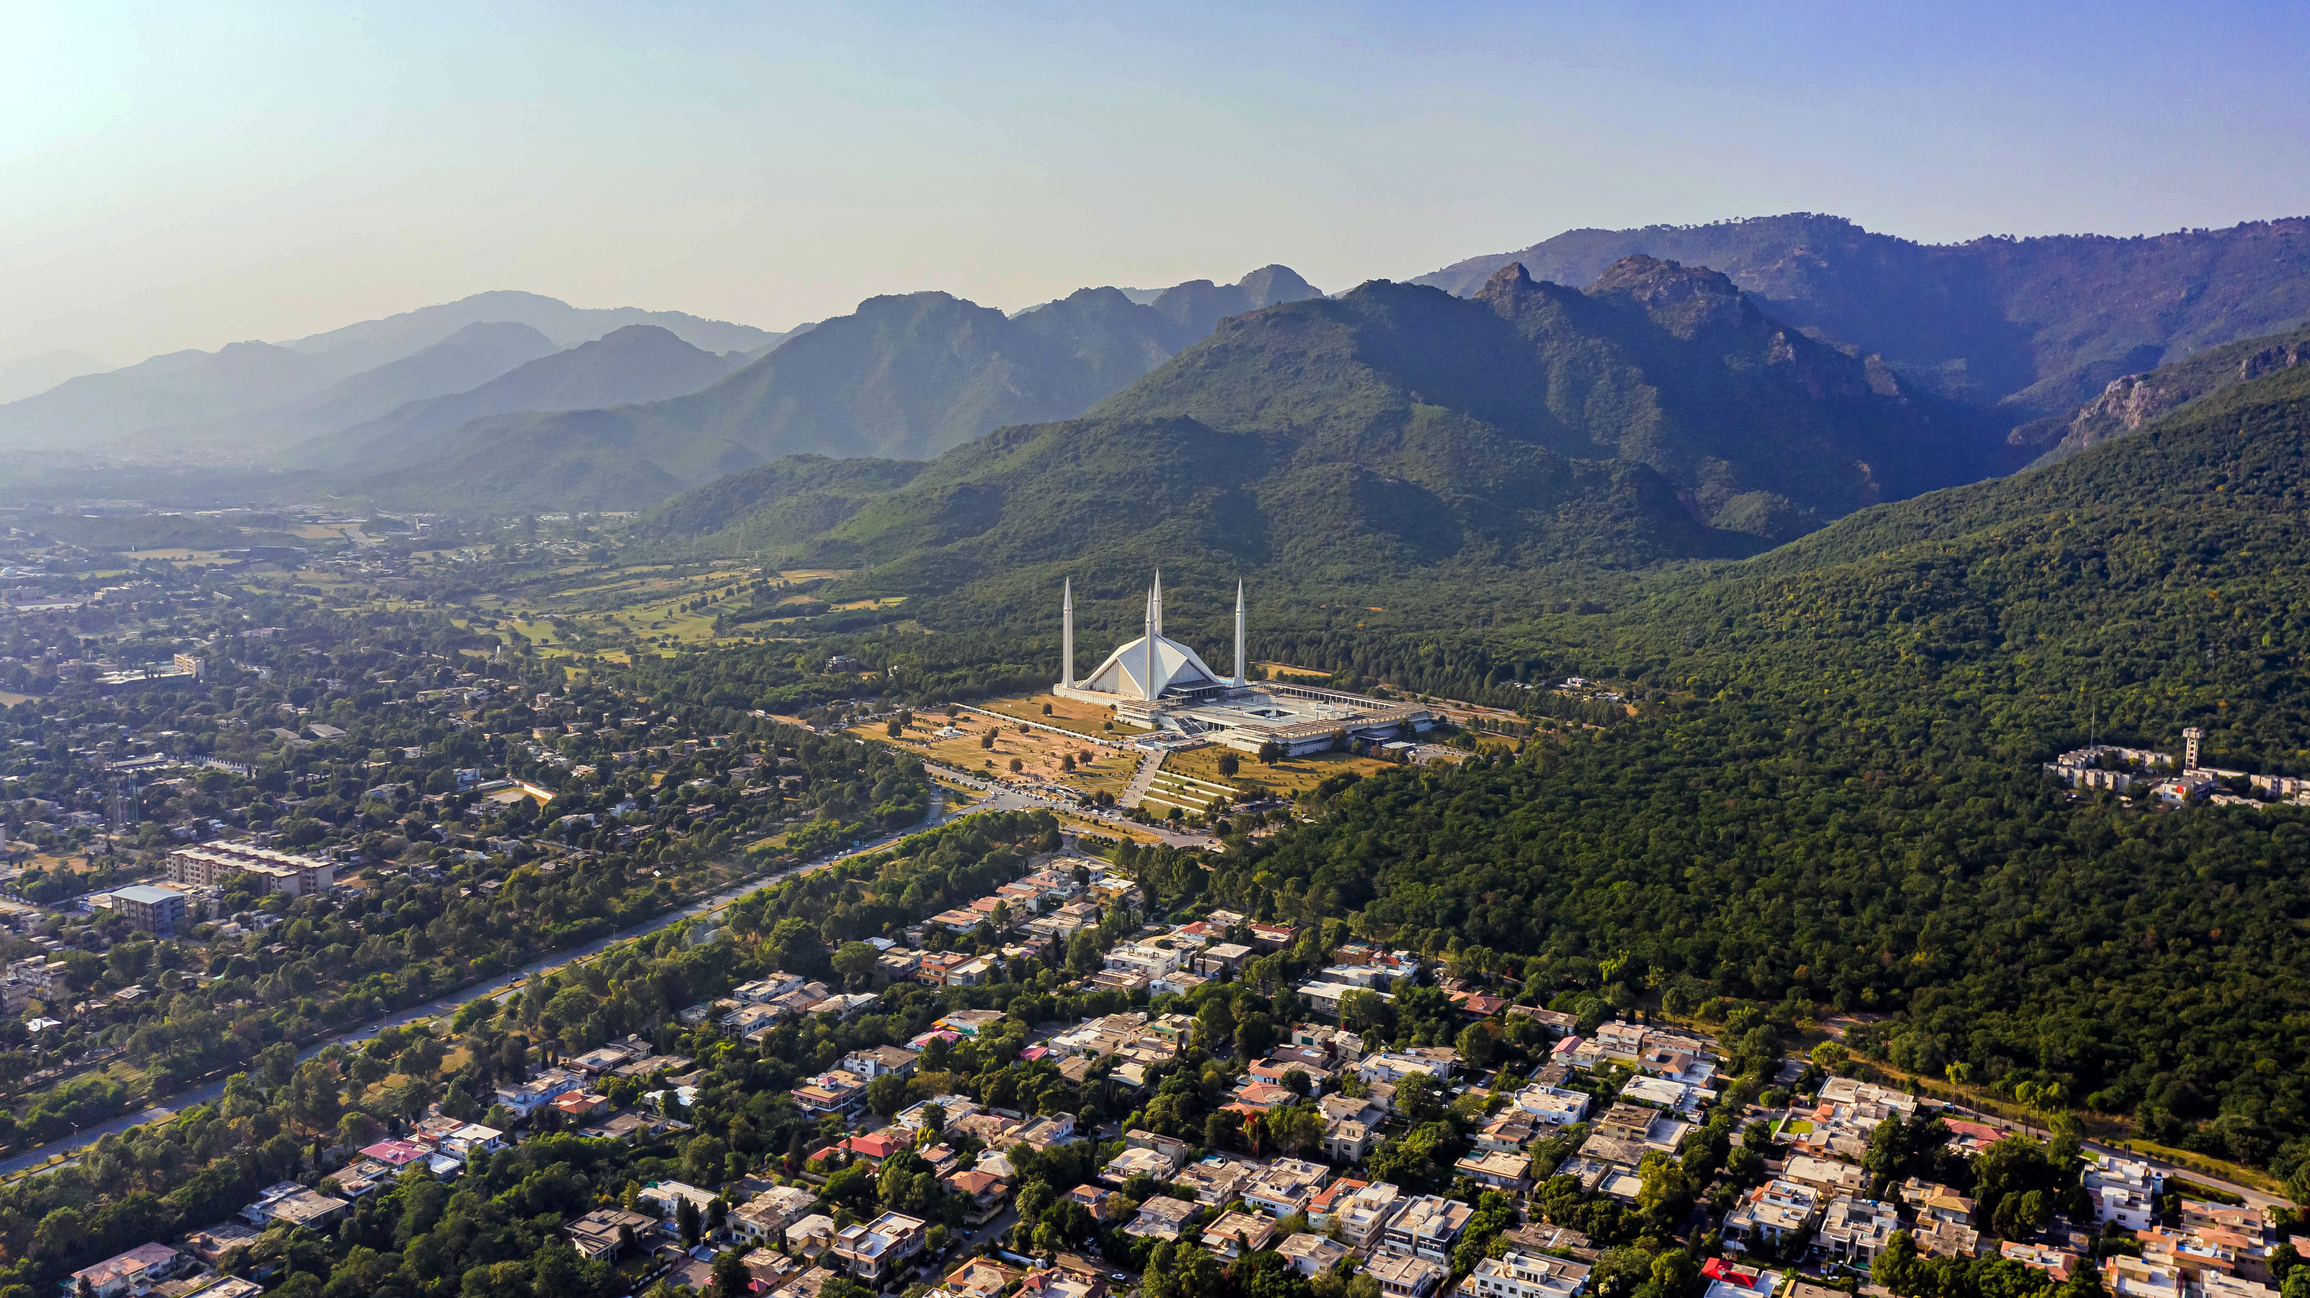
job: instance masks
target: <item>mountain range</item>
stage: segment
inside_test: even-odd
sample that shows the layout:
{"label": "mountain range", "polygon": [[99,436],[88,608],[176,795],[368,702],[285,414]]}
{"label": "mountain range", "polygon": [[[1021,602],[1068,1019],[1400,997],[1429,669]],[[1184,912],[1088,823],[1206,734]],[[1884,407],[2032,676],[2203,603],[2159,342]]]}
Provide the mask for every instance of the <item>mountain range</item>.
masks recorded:
{"label": "mountain range", "polygon": [[1722,270],[1773,316],[1793,326],[1882,356],[1898,373],[1950,395],[2007,411],[2015,423],[2065,414],[2122,375],[2146,371],[2216,345],[2275,332],[2310,319],[2310,217],[2127,238],[2092,235],[1986,237],[1952,245],[1928,245],[1869,231],[1842,217],[1790,214],[1701,225],[1569,231],[1514,252],[1470,258],[1418,279],[1465,296],[1507,262],[1520,262],[1537,278],[1584,284],[1621,257],[1641,253]]}
{"label": "mountain range", "polygon": [[694,346],[658,325],[629,325],[566,350],[548,349],[513,368],[499,367],[476,386],[451,388],[446,395],[409,401],[361,422],[339,421],[284,453],[284,460],[295,466],[335,468],[393,461],[403,452],[485,417],[530,411],[566,411],[652,401],[702,389],[746,362],[738,353],[717,354]]}
{"label": "mountain range", "polygon": [[1446,569],[1468,579],[1491,573],[1638,567],[1665,559],[1746,556],[1866,505],[1983,477],[2008,455],[2000,428],[1960,404],[1911,388],[1884,366],[1815,341],[1768,318],[1722,274],[1635,256],[1612,266],[1584,291],[1536,281],[1512,264],[1470,298],[1388,281],[1229,318],[1208,337],[1077,419],[1002,428],[915,468],[869,460],[772,463],[664,504],[639,522],[636,535],[660,543],[780,551],[803,564],[861,569],[857,589],[925,596],[983,583],[1026,589],[1058,570],[1170,569],[1187,577],[1249,572],[1294,586],[1367,589]]}
{"label": "mountain range", "polygon": [[[236,342],[212,352],[191,350],[165,354],[122,368],[68,379],[45,391],[0,405],[0,452],[75,461],[101,450],[160,461],[181,456],[188,447],[244,453],[317,432],[305,415],[339,397],[359,393],[350,409],[362,419],[383,413],[404,402],[447,394],[483,381],[539,354],[533,346],[490,374],[459,368],[455,356],[476,359],[497,346],[463,333],[477,325],[521,325],[558,350],[636,323],[658,326],[705,350],[760,353],[788,335],[683,314],[628,308],[576,308],[552,298],[521,292],[488,292],[282,343]],[[330,388],[447,344],[453,349],[426,362],[332,395]]]}
{"label": "mountain range", "polygon": [[[1378,561],[1382,535],[1431,561],[1495,548],[1511,570],[1556,548],[1615,563],[1741,551],[1801,534],[1859,508],[2073,454],[2301,352],[2278,332],[2310,319],[2310,221],[2295,219],[2127,239],[2081,236],[1923,245],[1824,216],[1800,214],[1689,227],[1569,231],[1514,254],[1472,258],[1407,285],[1366,284],[1350,320],[1306,307],[1319,293],[1289,269],[1269,265],[1228,286],[1199,280],[1161,290],[1092,288],[1010,315],[938,291],[870,298],[851,314],[781,334],[669,312],[580,308],[527,293],[488,293],[294,340],[165,355],[0,405],[0,447],[15,466],[244,465],[272,473],[273,490],[365,495],[389,507],[461,510],[640,509],[791,456],[937,463],[924,471],[782,469],[759,480],[772,495],[828,490],[835,500],[746,525],[750,538],[791,537],[800,518],[845,515],[865,480],[931,491],[958,449],[1000,432],[981,459],[1079,424],[1085,462],[1144,454],[1127,476],[1156,497],[1207,469],[1115,437],[1128,420],[1223,433],[1224,452],[1292,446],[1288,461],[1233,463],[1222,477],[1333,518],[1379,520],[1371,537],[1313,516],[1288,523],[1287,536],[1338,535],[1334,559],[1352,568]],[[881,536],[813,538],[894,562],[906,525]],[[1254,333],[1222,330],[1248,350],[1195,350],[1225,320],[1272,313]],[[1484,306],[1457,316],[1409,287]],[[1459,521],[1437,530],[1412,520],[1432,507]],[[691,501],[668,518],[714,513]]]}
{"label": "mountain range", "polygon": [[539,507],[617,509],[643,508],[687,488],[788,455],[925,459],[1001,427],[1073,417],[1210,331],[1223,316],[1318,294],[1288,268],[1265,267],[1226,287],[1202,280],[1175,286],[1144,305],[1111,288],[1088,289],[1012,316],[938,291],[871,298],[850,315],[827,320],[703,390],[644,404],[484,419],[443,434],[395,467],[352,484],[382,501],[438,508]]}

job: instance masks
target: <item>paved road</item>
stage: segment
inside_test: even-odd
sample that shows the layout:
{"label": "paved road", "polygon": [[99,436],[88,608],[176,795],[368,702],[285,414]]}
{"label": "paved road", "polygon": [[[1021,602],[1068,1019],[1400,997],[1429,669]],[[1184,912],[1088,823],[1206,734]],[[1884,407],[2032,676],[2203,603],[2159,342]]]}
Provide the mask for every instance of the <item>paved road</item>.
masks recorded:
{"label": "paved road", "polygon": [[[2145,1163],[2167,1177],[2178,1177],[2202,1185],[2236,1194],[2255,1207],[2292,1207],[2288,1199],[2264,1190],[2223,1179],[2187,1166],[2128,1149],[2122,1145],[2094,1139],[2080,1141],[2083,1149]],[[2016,1122],[1999,1115],[1978,1110],[1960,1103],[1943,1101],[1948,1111],[1999,1130],[2019,1132],[2041,1140],[2050,1140],[2052,1135],[2049,1129]],[[1785,1061],[1801,1065],[1808,1061],[1791,1054]]]}
{"label": "paved road", "polygon": [[[829,859],[771,875],[756,877],[620,932],[544,958],[505,975],[370,1022],[346,1034],[316,1043],[301,1052],[300,1059],[309,1058],[331,1045],[361,1043],[384,1029],[454,1012],[459,1007],[482,997],[501,998],[537,975],[583,961],[619,943],[654,933],[682,920],[721,909],[748,894],[787,879],[819,871],[856,856],[868,854],[969,813],[996,808],[1003,799],[993,799],[947,816],[943,791],[934,786],[931,810],[922,827],[885,835]],[[165,1120],[181,1109],[221,1098],[225,1082],[219,1080],[173,1094],[158,1105],[74,1132],[69,1136],[23,1152],[0,1163],[0,1178],[8,1177],[84,1147],[107,1135],[149,1122]]]}

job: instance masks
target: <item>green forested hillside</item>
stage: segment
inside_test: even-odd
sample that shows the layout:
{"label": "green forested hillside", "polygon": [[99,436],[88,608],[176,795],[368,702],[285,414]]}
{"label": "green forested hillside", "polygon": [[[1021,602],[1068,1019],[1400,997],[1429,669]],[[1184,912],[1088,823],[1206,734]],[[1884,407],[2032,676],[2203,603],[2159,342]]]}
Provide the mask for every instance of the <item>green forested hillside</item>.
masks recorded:
{"label": "green forested hillside", "polygon": [[[2136,1118],[2145,1134],[2287,1171],[2310,1155],[2310,810],[2219,806],[2167,812],[2103,794],[2073,799],[2041,778],[2040,762],[2087,737],[2172,748],[2185,724],[2207,727],[2210,765],[2310,773],[2310,710],[2304,707],[2310,604],[2299,576],[2310,551],[2302,510],[2310,453],[2310,373],[2298,368],[2210,397],[2164,423],[2051,468],[1868,512],[1756,560],[1633,583],[1615,609],[1489,632],[1493,657],[1627,676],[1646,705],[1624,725],[1458,773],[1416,772],[1365,785],[1310,831],[1251,852],[1217,882],[1223,897],[1289,914],[1358,910],[1363,927],[1416,940],[1449,936],[1523,957],[1549,985],[1632,999],[1651,988],[1688,1007],[1720,993],[1895,1015],[1863,1038],[1899,1068],[1999,1085],[2058,1084],[2068,1104]],[[1419,687],[1422,646],[1412,644],[1390,676]]]}
{"label": "green forested hillside", "polygon": [[726,477],[653,508],[634,524],[633,536],[672,548],[690,548],[709,553],[789,553],[845,520],[878,496],[905,486],[923,469],[922,462],[869,459],[836,460],[821,456],[794,456]]}
{"label": "green forested hillside", "polygon": [[2204,396],[2304,362],[2310,354],[2310,325],[2281,334],[2248,339],[2214,348],[2143,374],[2122,376],[2077,410],[2015,429],[2008,439],[2020,450],[2043,452],[2036,463],[2051,464],[2105,441],[2124,436]]}
{"label": "green forested hillside", "polygon": [[[1271,589],[1351,592],[1369,604],[1436,591],[1533,585],[1519,574],[1630,570],[1667,559],[1741,556],[1872,503],[1986,475],[2004,448],[1961,408],[1906,389],[1880,366],[1813,342],[1762,317],[1723,276],[1636,257],[1581,292],[1506,271],[1472,301],[1417,287],[1374,282],[1338,298],[1287,303],[1226,321],[1208,338],[1076,421],[1003,429],[940,456],[903,489],[867,502],[800,553],[811,564],[862,569],[858,590],[934,596],[969,588],[975,608],[1038,600],[1065,567],[1099,599],[1104,583],[1160,563],[1193,583],[1249,574]],[[678,501],[665,517],[696,512]]]}

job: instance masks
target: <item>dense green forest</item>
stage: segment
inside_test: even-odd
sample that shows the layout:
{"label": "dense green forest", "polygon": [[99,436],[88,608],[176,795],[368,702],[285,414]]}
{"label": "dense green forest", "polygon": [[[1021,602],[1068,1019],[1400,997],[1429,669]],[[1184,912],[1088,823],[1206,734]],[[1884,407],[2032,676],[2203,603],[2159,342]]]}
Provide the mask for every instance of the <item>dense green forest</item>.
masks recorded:
{"label": "dense green forest", "polygon": [[[1603,736],[1536,745],[1522,757],[1367,781],[1317,825],[1230,864],[1214,885],[1223,897],[1290,915],[1355,913],[1361,929],[1434,944],[1451,935],[1527,959],[1531,973],[1631,1002],[1651,992],[1688,1007],[1722,994],[1896,1016],[1868,1040],[1899,1068],[2000,1086],[2057,1085],[2069,1104],[2135,1118],[2146,1135],[2286,1171],[2310,1153],[2310,811],[2216,806],[2168,813],[2106,794],[2074,798],[2041,778],[2039,763],[2087,737],[2173,747],[2184,724],[2208,729],[2208,763],[2259,771],[2305,769],[2303,546],[2300,485],[2310,444],[2310,376],[2295,371],[2211,397],[2158,427],[2044,471],[1873,512],[1744,566],[1659,578],[1621,609],[1559,616],[1500,634],[1498,666],[1549,663],[1629,677],[1646,705]],[[1401,658],[1417,687],[1420,667],[1453,659]]]}

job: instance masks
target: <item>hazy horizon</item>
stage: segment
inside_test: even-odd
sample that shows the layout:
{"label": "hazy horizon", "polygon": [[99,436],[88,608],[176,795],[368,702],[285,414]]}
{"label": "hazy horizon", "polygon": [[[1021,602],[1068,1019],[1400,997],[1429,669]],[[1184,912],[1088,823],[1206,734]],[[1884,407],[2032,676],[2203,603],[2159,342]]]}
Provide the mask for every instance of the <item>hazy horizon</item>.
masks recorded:
{"label": "hazy horizon", "polygon": [[2017,10],[1965,5],[1862,23],[1832,6],[1666,10],[1638,21],[1599,11],[1485,5],[1104,13],[1016,6],[967,14],[894,4],[830,12],[701,4],[670,14],[603,5],[404,6],[387,13],[253,5],[224,18],[94,6],[19,14],[21,39],[0,56],[10,311],[0,322],[0,363],[73,350],[122,366],[155,354],[254,338],[279,341],[493,289],[520,289],[583,305],[675,310],[777,330],[848,311],[867,296],[936,288],[1010,311],[1092,284],[1154,287],[1285,263],[1328,291],[1522,246],[1567,229],[1707,221],[1809,209],[1929,243],[1997,234],[2139,234],[2310,214],[2310,126],[2266,106],[2294,99],[2309,39],[2279,6]]}

